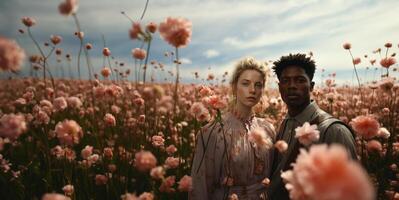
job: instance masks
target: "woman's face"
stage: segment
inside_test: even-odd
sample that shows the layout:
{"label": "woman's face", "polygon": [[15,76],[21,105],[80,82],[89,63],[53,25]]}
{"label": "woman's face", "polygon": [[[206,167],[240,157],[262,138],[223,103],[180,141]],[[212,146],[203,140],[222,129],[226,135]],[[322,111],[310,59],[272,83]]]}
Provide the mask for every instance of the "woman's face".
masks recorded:
{"label": "woman's face", "polygon": [[246,70],[241,73],[235,86],[235,93],[237,98],[237,102],[238,106],[242,106],[250,108],[257,104],[259,101],[263,91],[264,85],[264,80],[261,73],[255,70]]}

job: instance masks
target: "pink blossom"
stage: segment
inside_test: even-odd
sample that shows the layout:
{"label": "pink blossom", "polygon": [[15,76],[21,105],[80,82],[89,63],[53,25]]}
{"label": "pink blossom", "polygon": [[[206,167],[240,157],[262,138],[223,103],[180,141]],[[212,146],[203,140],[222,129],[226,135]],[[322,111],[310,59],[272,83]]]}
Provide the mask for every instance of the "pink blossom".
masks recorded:
{"label": "pink blossom", "polygon": [[136,98],[133,100],[134,104],[137,104],[135,105],[140,106],[144,105],[144,101],[145,103],[144,99],[140,98]]}
{"label": "pink blossom", "polygon": [[385,127],[381,127],[378,132],[378,136],[384,138],[384,139],[388,139],[390,137],[390,133]]}
{"label": "pink blossom", "polygon": [[56,45],[60,43],[61,43],[62,39],[62,37],[57,35],[51,35],[51,38],[50,39],[53,44]]}
{"label": "pink blossom", "polygon": [[351,120],[350,124],[359,137],[363,138],[364,139],[370,139],[377,135],[379,131],[380,125],[378,121],[373,117],[369,115],[365,116],[359,116]]}
{"label": "pink blossom", "polygon": [[0,119],[0,137],[4,137],[9,139],[11,140],[15,140],[23,133],[27,130],[27,125],[25,119],[25,117],[21,114],[15,114],[11,113],[13,114],[7,114],[3,115]]}
{"label": "pink blossom", "polygon": [[155,168],[151,169],[150,175],[155,179],[159,179],[159,180],[163,178],[165,174],[165,171],[163,167],[161,166],[157,166],[159,167],[153,167]]}
{"label": "pink blossom", "polygon": [[65,195],[71,197],[73,195],[74,191],[74,186],[69,184],[67,185],[66,185],[61,189],[63,190]]}
{"label": "pink blossom", "polygon": [[214,95],[210,96],[207,100],[209,101],[207,101],[208,105],[210,105],[212,108],[217,109],[222,109],[226,107],[226,102],[223,101],[220,96]]}
{"label": "pink blossom", "polygon": [[343,48],[347,50],[351,49],[351,44],[349,43],[344,43],[343,46]]}
{"label": "pink blossom", "polygon": [[142,151],[136,153],[135,156],[135,160],[134,164],[135,166],[138,170],[143,172],[148,171],[156,166],[157,162],[157,160],[153,154],[151,152],[142,150]]}
{"label": "pink blossom", "polygon": [[81,155],[83,159],[87,159],[91,154],[92,156],[93,151],[93,147],[88,145],[86,145],[84,149],[81,150]]}
{"label": "pink blossom", "polygon": [[210,114],[209,112],[201,102],[194,102],[190,109],[191,116],[192,115],[199,121],[209,121],[210,119]]}
{"label": "pink blossom", "polygon": [[22,22],[25,26],[30,27],[36,24],[36,20],[30,17],[22,17],[21,22],[22,20]]}
{"label": "pink blossom", "polygon": [[266,133],[265,129],[260,127],[257,127],[253,129],[248,133],[248,140],[254,144],[257,148],[268,149],[269,149],[273,146],[273,142],[271,137]]}
{"label": "pink blossom", "polygon": [[78,123],[76,121],[72,120],[67,120],[67,119],[61,122],[58,122],[55,128],[55,131],[59,140],[61,144],[71,145],[76,144],[78,144],[80,139],[83,137],[83,133],[82,129]]}
{"label": "pink blossom", "polygon": [[47,193],[43,195],[42,200],[71,200],[70,198],[65,196],[61,194],[51,193]]}
{"label": "pink blossom", "polygon": [[55,110],[60,111],[61,111],[67,108],[67,102],[65,98],[63,97],[56,97],[58,98],[54,99],[53,104]]}
{"label": "pink blossom", "polygon": [[65,0],[64,2],[60,3],[58,7],[60,14],[68,16],[69,15],[76,13],[76,12],[78,8],[78,0]]}
{"label": "pink blossom", "polygon": [[359,58],[354,58],[353,60],[353,64],[356,65],[361,63],[361,59]]}
{"label": "pink blossom", "polygon": [[275,146],[277,150],[281,153],[283,153],[287,150],[288,146],[288,145],[284,140],[280,140],[276,142],[274,146]]}
{"label": "pink blossom", "polygon": [[173,169],[178,167],[179,165],[179,158],[171,157],[167,157],[167,159],[165,161],[165,168],[169,169]]}
{"label": "pink blossom", "polygon": [[201,97],[203,97],[207,96],[212,95],[213,92],[209,87],[201,85],[199,89],[199,93]]}
{"label": "pink blossom", "polygon": [[155,33],[157,28],[157,24],[153,23],[155,22],[150,22],[148,25],[147,23],[146,30],[151,33]]}
{"label": "pink blossom", "polygon": [[53,155],[57,158],[61,158],[64,157],[65,153],[64,149],[60,146],[58,145],[56,146],[50,150],[51,155]]}
{"label": "pink blossom", "polygon": [[145,59],[146,55],[147,54],[145,50],[138,48],[136,48],[132,50],[132,54],[133,58],[141,60]]}
{"label": "pink blossom", "polygon": [[166,178],[162,183],[159,189],[161,193],[162,192],[171,193],[175,191],[175,190],[176,189],[172,188],[175,183],[175,176],[170,176]]}
{"label": "pink blossom", "polygon": [[111,73],[111,69],[107,67],[103,67],[105,68],[102,68],[101,73],[102,76],[106,78],[110,76],[112,72]]}
{"label": "pink blossom", "polygon": [[370,152],[381,152],[382,150],[382,146],[380,142],[376,140],[372,140],[368,141],[366,145],[366,149]]}
{"label": "pink blossom", "polygon": [[341,145],[334,145],[328,146],[324,144],[322,145],[312,145],[308,153],[302,148],[295,164],[293,164],[293,169],[285,172],[281,176],[286,183],[286,187],[290,194],[290,198],[294,200],[305,199],[330,200],[340,199],[351,200],[356,200],[360,199],[365,200],[370,200],[374,199],[374,189],[366,173],[360,165],[360,164],[349,159],[347,151]]}
{"label": "pink blossom", "polygon": [[112,114],[108,113],[104,116],[104,120],[107,126],[116,126],[116,120],[114,116]]}
{"label": "pink blossom", "polygon": [[166,152],[169,154],[167,155],[171,155],[177,151],[177,148],[173,145],[170,145],[166,148]]}
{"label": "pink blossom", "polygon": [[313,124],[314,125],[311,125],[307,122],[305,122],[302,127],[297,127],[295,130],[295,138],[298,138],[299,142],[304,145],[307,146],[308,146],[314,142],[319,140],[319,132],[317,129],[317,125]]}
{"label": "pink blossom", "polygon": [[112,148],[106,147],[105,149],[104,147],[103,153],[105,158],[112,159],[113,155],[113,153]]}
{"label": "pink blossom", "polygon": [[95,177],[95,184],[98,185],[103,185],[107,184],[108,180],[108,176],[107,178],[106,176],[101,174],[97,174]]}
{"label": "pink blossom", "polygon": [[159,147],[164,145],[165,138],[164,140],[163,136],[158,135],[154,135],[153,137],[152,135],[152,145],[156,147]]}
{"label": "pink blossom", "polygon": [[24,59],[26,58],[25,53],[23,49],[13,40],[11,40],[4,38],[0,36],[0,71],[10,71],[15,73],[15,72],[19,71]]}
{"label": "pink blossom", "polygon": [[105,47],[104,49],[103,47],[103,55],[106,56],[106,57],[111,55],[111,52],[109,48]]}
{"label": "pink blossom", "polygon": [[136,22],[133,22],[132,27],[129,31],[129,35],[131,39],[138,39],[140,34],[143,34],[140,23]]}
{"label": "pink blossom", "polygon": [[127,193],[123,195],[121,195],[121,200],[139,200],[139,199],[135,194]]}
{"label": "pink blossom", "polygon": [[82,104],[81,100],[77,97],[68,97],[67,100],[67,104],[71,107],[76,109],[81,107],[82,105]]}
{"label": "pink blossom", "polygon": [[192,23],[186,19],[180,18],[176,18],[168,17],[164,22],[160,23],[159,30],[161,37],[171,45],[177,48],[186,46],[190,41],[192,32]]}
{"label": "pink blossom", "polygon": [[153,200],[154,199],[154,195],[151,193],[147,192],[143,192],[139,197],[139,200]]}
{"label": "pink blossom", "polygon": [[390,57],[388,58],[384,58],[380,60],[380,65],[385,68],[388,68],[396,63],[396,59],[394,57]]}
{"label": "pink blossom", "polygon": [[144,123],[145,121],[145,115],[140,115],[138,119],[139,124],[140,123]]}
{"label": "pink blossom", "polygon": [[179,183],[178,189],[183,192],[188,192],[192,190],[192,177],[186,175],[182,177],[178,183]]}

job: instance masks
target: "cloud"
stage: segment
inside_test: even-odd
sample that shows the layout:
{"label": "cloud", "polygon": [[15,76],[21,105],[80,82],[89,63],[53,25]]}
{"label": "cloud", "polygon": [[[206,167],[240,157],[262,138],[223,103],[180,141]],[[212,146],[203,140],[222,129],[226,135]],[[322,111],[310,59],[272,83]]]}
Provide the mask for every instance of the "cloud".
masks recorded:
{"label": "cloud", "polygon": [[219,56],[220,54],[217,50],[211,49],[208,50],[204,52],[204,56],[207,58],[211,58]]}

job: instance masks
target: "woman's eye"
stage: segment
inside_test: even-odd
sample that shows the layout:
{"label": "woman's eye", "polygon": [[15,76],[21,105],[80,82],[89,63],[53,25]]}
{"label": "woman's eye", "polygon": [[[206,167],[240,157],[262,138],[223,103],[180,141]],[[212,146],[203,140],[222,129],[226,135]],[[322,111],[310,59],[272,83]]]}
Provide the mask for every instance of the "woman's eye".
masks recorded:
{"label": "woman's eye", "polygon": [[242,82],[242,85],[247,86],[250,84],[247,82]]}
{"label": "woman's eye", "polygon": [[257,83],[256,82],[255,87],[259,88],[263,88],[263,84],[261,83]]}

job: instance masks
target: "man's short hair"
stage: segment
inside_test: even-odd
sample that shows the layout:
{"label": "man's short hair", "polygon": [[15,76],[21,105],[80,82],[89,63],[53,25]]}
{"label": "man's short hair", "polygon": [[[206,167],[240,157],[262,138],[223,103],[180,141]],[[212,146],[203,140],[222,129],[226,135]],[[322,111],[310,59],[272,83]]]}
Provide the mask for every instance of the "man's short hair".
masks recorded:
{"label": "man's short hair", "polygon": [[281,74],[284,69],[290,66],[297,66],[305,70],[305,71],[311,82],[313,79],[316,67],[315,63],[316,62],[310,58],[312,57],[308,57],[304,54],[299,53],[297,54],[290,54],[286,56],[283,56],[278,60],[272,63],[275,65],[272,68],[276,74],[279,80],[280,79]]}

